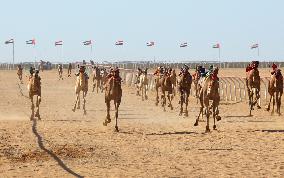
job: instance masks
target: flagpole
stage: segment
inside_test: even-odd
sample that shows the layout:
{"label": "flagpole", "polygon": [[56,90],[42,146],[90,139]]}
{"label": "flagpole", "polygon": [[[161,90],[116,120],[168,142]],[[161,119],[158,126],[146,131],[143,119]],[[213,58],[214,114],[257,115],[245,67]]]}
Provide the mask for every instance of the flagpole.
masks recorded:
{"label": "flagpole", "polygon": [[34,68],[36,68],[36,57],[35,44],[33,48],[34,48]]}
{"label": "flagpole", "polygon": [[219,65],[221,69],[220,63],[221,65],[220,59],[220,55],[221,47],[219,47]]}

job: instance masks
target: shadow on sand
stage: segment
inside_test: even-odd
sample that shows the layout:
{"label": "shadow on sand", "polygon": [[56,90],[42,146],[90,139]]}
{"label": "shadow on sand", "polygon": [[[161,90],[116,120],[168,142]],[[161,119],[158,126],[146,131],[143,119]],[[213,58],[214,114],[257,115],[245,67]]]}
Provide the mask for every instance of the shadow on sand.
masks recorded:
{"label": "shadow on sand", "polygon": [[48,150],[48,149],[44,147],[41,135],[38,133],[37,128],[37,120],[35,119],[34,118],[33,123],[32,130],[35,135],[37,138],[38,144],[40,148],[48,154],[57,162],[60,167],[69,173],[76,177],[82,178],[84,177],[76,173],[66,166],[62,160],[55,154],[50,150]]}
{"label": "shadow on sand", "polygon": [[277,132],[281,133],[284,133],[284,130],[256,130],[259,131],[266,132],[275,133],[279,133]]}
{"label": "shadow on sand", "polygon": [[180,132],[169,132],[159,133],[155,133],[145,134],[148,135],[183,135],[186,134],[184,135],[191,134],[199,134],[195,132],[182,131]]}

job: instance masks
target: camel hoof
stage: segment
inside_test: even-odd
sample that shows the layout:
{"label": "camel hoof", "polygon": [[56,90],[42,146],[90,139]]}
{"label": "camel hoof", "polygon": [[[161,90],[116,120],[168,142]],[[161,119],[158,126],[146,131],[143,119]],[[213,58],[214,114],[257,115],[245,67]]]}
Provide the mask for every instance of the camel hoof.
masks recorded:
{"label": "camel hoof", "polygon": [[213,125],[213,129],[216,130],[217,130],[216,127],[216,125]]}
{"label": "camel hoof", "polygon": [[73,112],[75,112],[75,109],[72,109]]}
{"label": "camel hoof", "polygon": [[261,106],[257,106],[257,109],[261,109]]}
{"label": "camel hoof", "polygon": [[173,110],[173,106],[169,107],[172,109],[170,110]]}
{"label": "camel hoof", "polygon": [[194,126],[198,126],[198,122],[195,122]]}
{"label": "camel hoof", "polygon": [[115,132],[119,132],[118,126],[115,126]]}
{"label": "camel hoof", "polygon": [[209,133],[210,131],[209,126],[206,126],[206,130],[205,133]]}
{"label": "camel hoof", "polygon": [[221,120],[221,117],[220,116],[216,116],[216,120],[219,121]]}
{"label": "camel hoof", "polygon": [[103,126],[107,126],[107,123],[105,122],[103,122]]}
{"label": "camel hoof", "polygon": [[188,114],[188,112],[185,112],[184,116],[186,117],[190,116]]}

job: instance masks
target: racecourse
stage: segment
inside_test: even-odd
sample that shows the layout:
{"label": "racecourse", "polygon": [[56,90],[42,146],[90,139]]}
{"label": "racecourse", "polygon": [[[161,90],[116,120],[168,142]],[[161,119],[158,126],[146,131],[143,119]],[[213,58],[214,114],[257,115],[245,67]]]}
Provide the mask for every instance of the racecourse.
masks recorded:
{"label": "racecourse", "polygon": [[[165,113],[160,105],[156,108],[154,92],[149,92],[149,100],[141,101],[133,87],[123,86],[122,102],[119,111],[119,123],[120,132],[114,132],[114,121],[106,127],[102,124],[106,115],[106,107],[104,101],[104,93],[91,93],[91,87],[92,83],[89,79],[89,89],[86,106],[87,113],[85,117],[82,110],[71,111],[75,98],[74,86],[75,82],[75,76],[67,78],[67,72],[65,68],[63,74],[64,80],[58,80],[57,70],[47,71],[40,73],[42,80],[42,102],[40,106],[42,121],[30,121],[30,102],[27,97],[27,78],[24,77],[24,84],[20,84],[15,71],[0,70],[0,177],[70,177],[74,176],[93,177],[274,177],[284,177],[284,116],[272,115],[265,110],[265,102],[262,102],[262,109],[255,110],[252,117],[248,116],[249,108],[246,100],[235,102],[226,102],[221,100],[220,109],[221,121],[217,122],[217,132],[212,129],[212,121],[210,125],[211,133],[205,133],[205,122],[200,122],[198,127],[193,126],[200,107],[196,102],[196,98],[190,96],[189,103],[189,117],[179,116],[178,97],[173,98],[174,111],[167,108]],[[233,76],[245,78],[245,69],[224,69],[220,68],[219,77]],[[260,68],[260,77],[269,77],[269,68]],[[282,96],[282,113],[284,113],[283,100]],[[111,118],[115,115],[112,109]]]}

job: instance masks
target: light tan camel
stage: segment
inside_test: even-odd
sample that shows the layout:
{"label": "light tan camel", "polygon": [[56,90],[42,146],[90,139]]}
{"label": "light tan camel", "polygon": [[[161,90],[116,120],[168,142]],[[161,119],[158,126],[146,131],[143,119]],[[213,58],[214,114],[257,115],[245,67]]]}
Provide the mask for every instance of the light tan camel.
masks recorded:
{"label": "light tan camel", "polygon": [[249,98],[249,103],[250,113],[250,117],[253,109],[254,111],[254,106],[257,105],[257,108],[262,108],[258,105],[258,101],[260,98],[260,78],[258,68],[258,64],[256,60],[252,65],[252,68],[247,71],[246,74],[246,85]]}
{"label": "light tan camel", "polygon": [[270,106],[271,100],[273,97],[273,102],[271,116],[274,112],[274,108],[275,102],[276,99],[276,111],[280,117],[281,113],[280,111],[281,105],[281,99],[283,92],[283,77],[280,69],[277,69],[271,76],[268,86],[268,92],[270,95],[270,100],[268,105],[266,109],[267,109],[268,112],[270,110]]}
{"label": "light tan camel", "polygon": [[121,101],[122,96],[121,79],[119,75],[119,69],[117,68],[111,70],[109,75],[107,76],[107,80],[105,86],[105,101],[107,108],[107,115],[105,120],[103,123],[104,126],[108,126],[106,125],[111,122],[110,115],[110,103],[113,99],[114,103],[115,109],[115,117],[116,121],[115,126],[115,131],[119,132],[118,125],[118,111]]}
{"label": "light tan camel", "polygon": [[198,100],[200,93],[201,87],[199,83],[200,77],[201,79],[201,74],[196,70],[194,74],[192,75],[193,79],[194,88],[195,92],[195,96],[197,99],[197,103],[198,101]]}
{"label": "light tan camel", "polygon": [[147,101],[148,98],[147,93],[148,85],[147,70],[148,70],[147,67],[144,71],[143,70],[139,76],[139,80],[137,81],[140,81],[136,84],[137,86],[137,88],[138,92],[137,90],[138,95],[140,95],[140,91],[141,91],[142,101],[144,101],[144,97]]}
{"label": "light tan camel", "polygon": [[169,69],[165,68],[160,68],[158,72],[157,70],[155,73],[156,78],[155,79],[156,99],[156,106],[158,105],[159,101],[159,89],[160,87],[161,94],[161,98],[162,102],[161,103],[164,110],[165,112],[166,110],[165,108],[166,104],[166,91],[167,93],[167,97],[169,101],[168,107],[170,107],[172,111],[173,109],[172,103],[173,95],[173,82],[177,79],[172,77],[169,71]]}
{"label": "light tan camel", "polygon": [[89,77],[88,76],[85,72],[85,66],[80,66],[79,73],[75,75],[77,75],[75,87],[76,98],[74,106],[72,110],[74,113],[77,105],[77,109],[80,109],[80,93],[82,90],[83,100],[83,105],[84,115],[86,115],[86,107],[85,109],[86,101],[86,97],[88,90],[88,81]]}
{"label": "light tan camel", "polygon": [[178,82],[178,90],[180,94],[180,111],[179,115],[181,116],[183,113],[183,104],[185,104],[185,113],[184,111],[186,118],[188,115],[188,100],[190,93],[192,81],[192,77],[188,71],[187,69],[180,74],[180,78]]}
{"label": "light tan camel", "polygon": [[[39,112],[39,107],[41,100],[41,79],[39,75],[38,76],[39,72],[37,69],[36,71],[32,71],[33,73],[29,76],[29,80],[27,88],[28,88],[29,95],[29,99],[30,99],[32,104],[31,107],[31,113],[30,120],[32,120],[36,117],[40,120],[41,118]],[[36,104],[34,104],[34,96],[36,96]],[[34,114],[35,108],[36,105],[36,114]]]}
{"label": "light tan camel", "polygon": [[23,82],[22,77],[23,73],[23,69],[21,65],[18,65],[17,70],[17,74],[19,79],[22,84]]}
{"label": "light tan camel", "polygon": [[63,68],[62,64],[59,64],[58,66],[58,70],[59,80],[62,79],[63,81]]}
{"label": "light tan camel", "polygon": [[[211,74],[205,78],[202,84],[202,88],[201,89],[199,98],[201,107],[200,106],[200,111],[195,123],[194,126],[198,126],[199,119],[201,114],[203,115],[203,110],[205,106],[205,112],[207,119],[206,132],[210,132],[209,123],[209,118],[213,111],[213,115],[214,123],[213,128],[215,131],[216,127],[216,119],[217,121],[221,120],[221,117],[219,115],[219,110],[218,108],[220,100],[219,89],[219,80],[217,76],[218,74],[218,68],[215,68]],[[212,103],[210,106],[210,101],[212,101]],[[212,108],[212,112],[210,111]]]}

